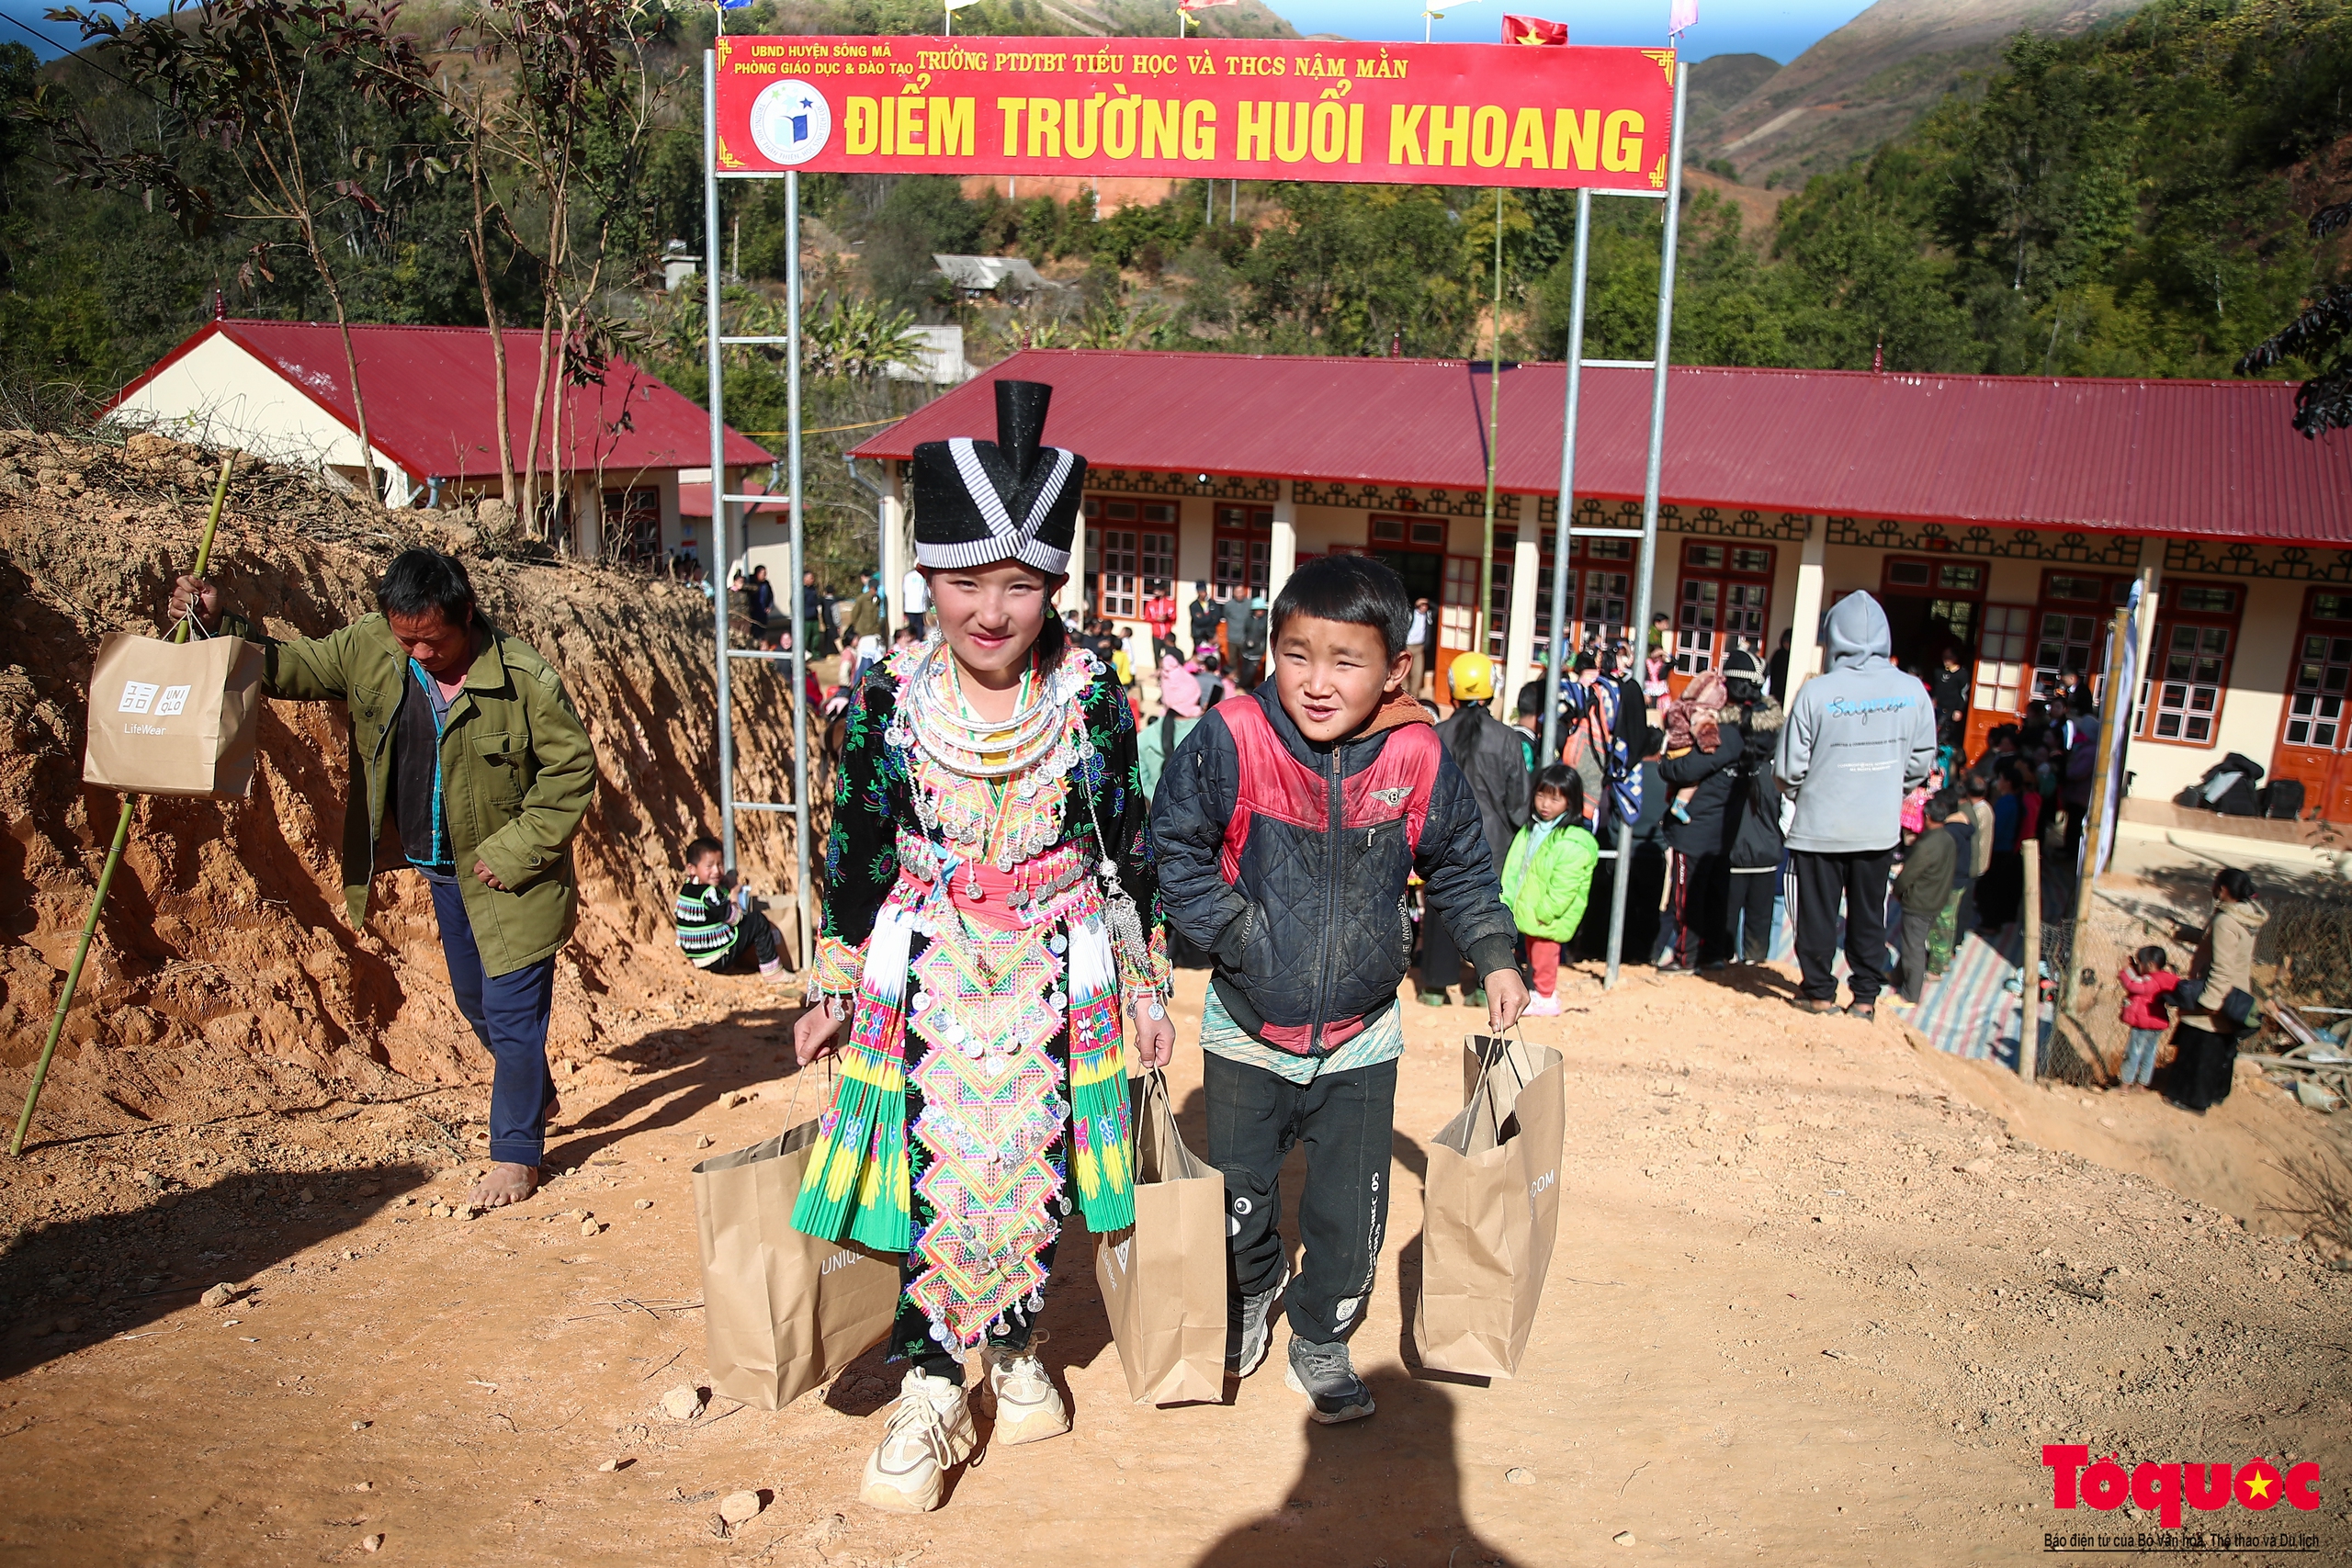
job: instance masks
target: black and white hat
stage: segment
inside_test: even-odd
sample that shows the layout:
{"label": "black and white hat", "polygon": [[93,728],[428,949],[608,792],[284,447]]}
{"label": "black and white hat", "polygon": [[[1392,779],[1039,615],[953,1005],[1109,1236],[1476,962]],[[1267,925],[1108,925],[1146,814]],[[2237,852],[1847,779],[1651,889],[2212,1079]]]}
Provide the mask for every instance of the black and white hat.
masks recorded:
{"label": "black and white hat", "polygon": [[1041,445],[1053,388],[1042,383],[1000,379],[995,385],[998,426],[995,442],[964,437],[919,444],[911,456],[915,547],[918,564],[936,570],[967,569],[1013,558],[1054,576],[1067,573],[1086,471],[1086,460],[1072,451]]}

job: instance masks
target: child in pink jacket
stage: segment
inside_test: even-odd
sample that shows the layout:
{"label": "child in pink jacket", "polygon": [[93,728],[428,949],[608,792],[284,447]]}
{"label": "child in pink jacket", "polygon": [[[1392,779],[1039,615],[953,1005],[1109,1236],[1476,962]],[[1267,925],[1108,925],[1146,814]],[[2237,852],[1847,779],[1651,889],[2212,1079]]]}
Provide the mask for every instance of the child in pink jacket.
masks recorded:
{"label": "child in pink jacket", "polygon": [[2148,1088],[2153,1075],[2156,1048],[2169,1026],[2162,999],[2177,987],[2180,976],[2167,967],[2167,953],[2162,946],[2151,944],[2135,952],[2116,976],[2125,994],[2120,1015],[2130,1031],[2120,1081],[2127,1087]]}

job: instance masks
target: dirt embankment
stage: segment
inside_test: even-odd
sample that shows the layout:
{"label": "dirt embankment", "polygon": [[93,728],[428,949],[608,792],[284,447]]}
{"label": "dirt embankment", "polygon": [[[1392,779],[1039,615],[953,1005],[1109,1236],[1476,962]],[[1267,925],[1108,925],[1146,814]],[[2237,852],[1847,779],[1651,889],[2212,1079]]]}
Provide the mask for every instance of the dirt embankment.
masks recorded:
{"label": "dirt embankment", "polygon": [[[244,800],[142,800],[41,1105],[41,1135],[401,1095],[410,1087],[482,1076],[489,1063],[451,1004],[428,899],[413,875],[381,874],[366,930],[350,928],[339,884],[349,731],[340,705],[270,703],[261,717],[258,774]],[[614,1010],[679,978],[665,910],[681,844],[715,826],[714,695],[708,606],[695,589],[486,545],[472,528],[324,491],[298,474],[241,460],[213,552],[213,577],[275,637],[322,635],[372,610],[372,585],[392,553],[421,542],[458,549],[493,622],[526,639],[560,669],[597,746],[599,794],[575,845],[583,896],[579,935],[560,960],[551,1046],[561,1078],[594,1054]],[[19,1096],[49,1022],[119,813],[118,795],[80,784],[87,682],[97,639],[108,630],[156,628],[175,575],[191,566],[219,458],[144,436],[121,448],[0,431],[0,1082]],[[788,797],[788,688],[760,672],[738,684],[739,787],[751,799]],[[766,892],[791,886],[789,818],[748,821],[741,847],[751,885]]]}

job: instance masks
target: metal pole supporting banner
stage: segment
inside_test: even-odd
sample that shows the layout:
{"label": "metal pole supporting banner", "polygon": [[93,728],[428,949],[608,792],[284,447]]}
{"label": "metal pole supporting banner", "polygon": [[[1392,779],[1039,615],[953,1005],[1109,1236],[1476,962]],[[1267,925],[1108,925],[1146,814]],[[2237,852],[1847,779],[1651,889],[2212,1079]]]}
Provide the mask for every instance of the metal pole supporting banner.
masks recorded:
{"label": "metal pole supporting banner", "polygon": [[1591,190],[1578,189],[1573,268],[1572,309],[1566,358],[1566,397],[1555,526],[1552,596],[1553,610],[1543,733],[1543,759],[1546,766],[1560,759],[1562,742],[1558,728],[1562,667],[1566,660],[1564,630],[1570,621],[1573,574],[1570,570],[1575,460],[1583,364],[1582,346],[1585,322]]}
{"label": "metal pole supporting banner", "polygon": [[1482,655],[1491,654],[1492,588],[1498,456],[1500,326],[1499,310],[1501,299],[1503,188],[1496,187],[1493,313],[1487,427],[1486,434],[1486,473],[1483,538],[1479,579],[1479,601],[1474,622],[1476,637],[1476,650]]}
{"label": "metal pole supporting banner", "polygon": [[[1663,440],[1676,270],[1685,111],[1690,66],[1678,57],[1675,62],[1675,102],[1668,156],[1650,425],[1637,576],[1633,656],[1641,673],[1654,598],[1653,580],[1661,487]],[[1617,869],[1612,880],[1610,931],[1604,987],[1613,988],[1619,981],[1627,891],[1632,863],[1632,824],[1620,821],[1617,837]]]}
{"label": "metal pole supporting banner", "polygon": [[803,623],[804,524],[801,366],[802,292],[797,171],[786,174],[787,220],[787,423],[790,524],[789,565],[794,619],[792,707],[794,744],[792,778],[796,840],[796,885],[799,943],[797,963],[805,973],[813,964],[809,815],[807,784],[808,717],[806,698],[808,627]]}
{"label": "metal pole supporting banner", "polygon": [[737,848],[734,818],[728,574],[730,560],[726,475],[719,284],[720,226],[717,172],[716,51],[706,50],[703,59],[706,230],[707,372],[709,443],[712,541],[709,569],[714,591],[717,685],[717,732],[720,829],[724,865],[731,871],[737,863]]}

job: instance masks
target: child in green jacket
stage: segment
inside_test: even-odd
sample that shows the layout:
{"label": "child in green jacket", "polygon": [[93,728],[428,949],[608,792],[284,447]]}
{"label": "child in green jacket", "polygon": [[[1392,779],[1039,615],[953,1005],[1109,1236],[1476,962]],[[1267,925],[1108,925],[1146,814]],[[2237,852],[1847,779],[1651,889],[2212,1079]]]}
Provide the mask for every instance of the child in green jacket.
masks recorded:
{"label": "child in green jacket", "polygon": [[1509,852],[1501,878],[1503,902],[1513,913],[1517,929],[1525,936],[1535,993],[1526,1011],[1530,1016],[1555,1016],[1562,1011],[1556,989],[1561,944],[1573,938],[1584,916],[1599,853],[1597,840],[1581,823],[1584,807],[1582,780],[1573,769],[1556,762],[1544,768],[1535,780],[1532,821],[1520,829]]}

